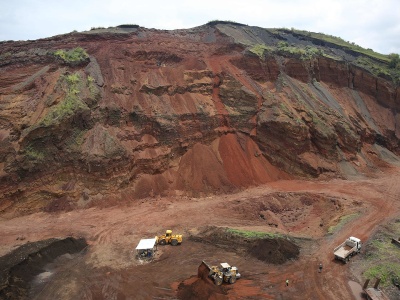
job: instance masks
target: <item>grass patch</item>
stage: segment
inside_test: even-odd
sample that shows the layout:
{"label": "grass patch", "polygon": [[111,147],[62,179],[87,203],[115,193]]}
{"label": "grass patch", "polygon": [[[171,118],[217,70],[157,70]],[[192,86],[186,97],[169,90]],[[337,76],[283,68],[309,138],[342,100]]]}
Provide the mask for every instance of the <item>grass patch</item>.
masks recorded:
{"label": "grass patch", "polygon": [[88,109],[87,105],[80,99],[79,95],[82,88],[82,81],[80,75],[77,73],[62,76],[61,81],[66,93],[65,98],[59,103],[53,107],[51,109],[42,120],[40,123],[40,125],[48,127],[74,115],[78,111],[84,109]]}
{"label": "grass patch", "polygon": [[283,56],[294,57],[298,58],[302,60],[309,60],[315,57],[321,56],[328,57],[332,59],[339,59],[332,56],[326,55],[322,49],[315,47],[298,45],[300,46],[290,45],[285,41],[281,41],[275,46],[268,46],[264,44],[257,44],[248,49],[252,53],[256,54],[260,59],[264,59],[266,54],[272,55],[273,54],[278,54]]}
{"label": "grass patch", "polygon": [[58,50],[54,52],[54,56],[55,56],[62,59],[65,63],[69,64],[73,64],[85,62],[89,57],[89,56],[86,51],[82,48],[78,47],[70,50]]}
{"label": "grass patch", "polygon": [[226,25],[242,26],[246,26],[246,24],[239,23],[234,21],[226,20],[214,20],[207,22],[206,25],[213,26],[221,24]]}
{"label": "grass patch", "polygon": [[369,71],[374,75],[379,77],[383,77],[389,79],[390,79],[397,84],[399,84],[400,82],[400,68],[396,66],[394,68],[389,64],[378,63],[367,57],[358,57],[355,61],[354,63],[358,66],[368,70]]}
{"label": "grass patch", "polygon": [[328,227],[328,234],[332,234],[337,231],[339,230],[345,225],[351,221],[359,216],[359,213],[352,213],[354,214],[344,215],[346,216],[341,216],[338,223],[336,225]]}
{"label": "grass patch", "polygon": [[400,264],[398,263],[391,263],[387,262],[389,263],[384,263],[376,265],[372,267],[371,267],[364,272],[364,276],[368,279],[381,278],[381,285],[385,287],[386,287],[392,284],[396,278],[400,278]]}
{"label": "grass patch", "polygon": [[323,41],[343,47],[351,50],[371,57],[380,60],[384,62],[389,62],[389,56],[382,54],[376,52],[371,49],[366,49],[360,46],[350,42],[346,41],[342,38],[331,35],[326,34],[294,29],[292,28],[291,30],[285,29],[275,29],[278,33],[281,31],[285,32],[289,32],[309,37]]}
{"label": "grass patch", "polygon": [[228,228],[226,231],[229,233],[242,237],[250,239],[259,239],[268,238],[272,239],[276,238],[280,238],[284,237],[280,234],[273,233],[269,233],[254,231],[241,230],[237,229]]}
{"label": "grass patch", "polygon": [[255,45],[249,49],[250,52],[256,54],[260,59],[264,59],[264,56],[265,52],[269,53],[273,53],[275,48],[267,46],[264,44],[257,44]]}
{"label": "grass patch", "polygon": [[139,28],[140,26],[136,24],[121,24],[123,25],[118,25],[117,28]]}
{"label": "grass patch", "polygon": [[308,60],[318,56],[324,56],[324,51],[321,49],[315,47],[307,46],[303,47],[297,46],[291,46],[286,42],[280,41],[278,43],[276,52],[281,55],[286,56],[294,56],[299,58],[302,60]]}
{"label": "grass patch", "polygon": [[376,52],[371,49],[366,49],[354,43],[346,41],[341,38],[325,34],[293,29],[278,28],[276,29],[269,29],[267,30],[277,36],[285,38],[285,35],[290,34],[301,39],[307,39],[320,46],[319,48],[309,46],[291,45],[284,41],[278,42],[277,49],[277,54],[297,57],[303,60],[312,58],[319,55],[336,60],[344,60],[340,57],[335,57],[335,55],[325,53],[320,47],[338,47],[345,51],[353,51],[352,55],[358,57],[354,63],[354,64],[370,71],[373,75],[391,80],[396,84],[400,84],[400,59],[398,54],[392,53],[387,55]]}
{"label": "grass patch", "polygon": [[99,91],[95,84],[95,80],[91,75],[87,76],[87,85],[90,95],[91,98],[93,99],[97,99],[100,95],[99,96]]}
{"label": "grass patch", "polygon": [[375,236],[365,246],[366,251],[365,254],[365,259],[366,267],[363,276],[368,279],[381,278],[381,285],[384,287],[388,287],[400,278],[400,248],[391,242],[391,238],[398,238],[400,235],[400,223],[399,220],[381,228]]}

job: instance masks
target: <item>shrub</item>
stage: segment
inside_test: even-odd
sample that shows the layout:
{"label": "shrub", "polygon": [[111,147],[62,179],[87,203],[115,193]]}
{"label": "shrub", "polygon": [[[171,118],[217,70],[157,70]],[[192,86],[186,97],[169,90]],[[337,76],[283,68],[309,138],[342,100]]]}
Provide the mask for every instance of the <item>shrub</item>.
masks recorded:
{"label": "shrub", "polygon": [[390,60],[389,63],[389,68],[393,69],[399,67],[400,67],[400,59],[399,54],[392,53],[388,56]]}
{"label": "shrub", "polygon": [[260,58],[262,59],[264,58],[264,54],[265,52],[269,53],[273,53],[274,49],[271,47],[269,47],[264,44],[257,44],[255,45],[249,49],[249,51],[255,54]]}
{"label": "shrub", "polygon": [[274,238],[278,238],[282,237],[282,235],[277,233],[270,233],[254,231],[241,230],[237,229],[227,228],[227,232],[232,234],[246,238],[253,239]]}
{"label": "shrub", "polygon": [[233,21],[227,20],[213,20],[208,22],[207,21],[206,25],[212,26],[220,24],[230,25],[243,26],[247,26],[244,24]]}
{"label": "shrub", "polygon": [[62,120],[70,117],[75,114],[79,110],[88,108],[85,103],[80,100],[79,94],[82,87],[81,86],[82,84],[80,75],[77,73],[66,75],[61,77],[61,81],[65,84],[66,91],[66,95],[64,99],[58,104],[54,106],[44,118],[41,122],[42,125],[47,126],[53,125],[58,122]]}
{"label": "shrub", "polygon": [[136,24],[121,24],[123,25],[118,25],[117,28],[139,28],[140,26]]}
{"label": "shrub", "polygon": [[59,58],[63,60],[64,63],[76,65],[87,61],[89,57],[89,56],[86,51],[82,48],[78,47],[70,50],[58,50],[54,52],[54,55]]}

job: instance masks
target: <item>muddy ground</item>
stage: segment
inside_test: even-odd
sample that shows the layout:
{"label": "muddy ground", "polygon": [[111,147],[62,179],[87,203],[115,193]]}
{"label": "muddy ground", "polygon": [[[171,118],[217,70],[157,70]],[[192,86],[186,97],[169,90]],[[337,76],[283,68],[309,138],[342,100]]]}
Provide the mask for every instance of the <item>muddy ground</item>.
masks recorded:
{"label": "muddy ground", "polygon": [[[19,247],[30,243],[56,238],[83,238],[87,244],[84,249],[73,252],[66,251],[55,258],[50,259],[33,273],[26,288],[13,295],[11,286],[2,283],[2,297],[12,299],[284,299],[361,299],[357,288],[364,281],[363,273],[367,254],[373,249],[364,250],[347,265],[333,260],[333,249],[350,235],[358,237],[366,244],[382,228],[400,218],[400,168],[391,168],[371,179],[359,178],[348,180],[305,181],[301,180],[279,181],[246,190],[239,193],[202,198],[174,197],[164,198],[156,197],[111,207],[97,207],[66,212],[50,213],[45,212],[22,216],[3,215],[0,220],[0,257],[12,254]],[[211,264],[227,262],[238,267],[243,277],[233,285],[211,286],[197,277],[197,270],[203,260]],[[168,228],[185,236],[181,246],[160,246],[153,261],[145,262],[135,260],[135,247],[141,238],[150,238],[162,233]],[[275,239],[265,238],[258,241],[232,234],[232,229],[239,231],[253,231],[269,233]],[[398,290],[391,287],[384,289],[391,299],[399,299]],[[30,250],[25,253],[28,262],[32,254],[36,251]],[[322,274],[317,271],[320,261],[324,266]],[[0,270],[11,268],[3,262]],[[289,286],[284,284],[288,278]]]}

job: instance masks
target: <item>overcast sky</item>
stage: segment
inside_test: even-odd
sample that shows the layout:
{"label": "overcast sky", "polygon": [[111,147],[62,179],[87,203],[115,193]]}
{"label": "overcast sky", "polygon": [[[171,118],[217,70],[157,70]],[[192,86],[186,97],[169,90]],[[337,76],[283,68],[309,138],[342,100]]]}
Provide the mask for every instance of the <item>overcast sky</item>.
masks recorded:
{"label": "overcast sky", "polygon": [[201,25],[213,20],[228,20],[265,28],[293,28],[334,35],[366,48],[370,48],[381,53],[400,53],[400,0],[257,0],[200,0],[196,1],[158,0],[18,0],[0,0],[0,41],[7,40],[33,40],[71,32],[75,30],[80,31],[89,30],[93,27],[106,27],[124,24],[136,24],[146,28],[167,29],[178,29],[189,28]]}

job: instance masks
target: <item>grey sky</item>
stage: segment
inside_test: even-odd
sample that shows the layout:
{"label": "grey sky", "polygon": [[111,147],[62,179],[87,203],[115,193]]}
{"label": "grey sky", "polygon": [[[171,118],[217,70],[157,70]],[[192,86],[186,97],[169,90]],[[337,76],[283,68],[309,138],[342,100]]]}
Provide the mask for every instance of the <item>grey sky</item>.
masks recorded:
{"label": "grey sky", "polygon": [[337,36],[366,48],[370,48],[380,53],[400,53],[400,0],[274,0],[201,0],[197,1],[157,0],[150,1],[142,0],[67,0],[0,0],[0,41],[7,40],[30,40],[47,37],[70,32],[75,30],[80,31],[88,30],[92,27],[106,27],[124,24],[136,24],[147,28],[168,29],[190,28],[201,25],[213,20],[229,20],[260,27],[269,28],[285,27],[324,33]]}

